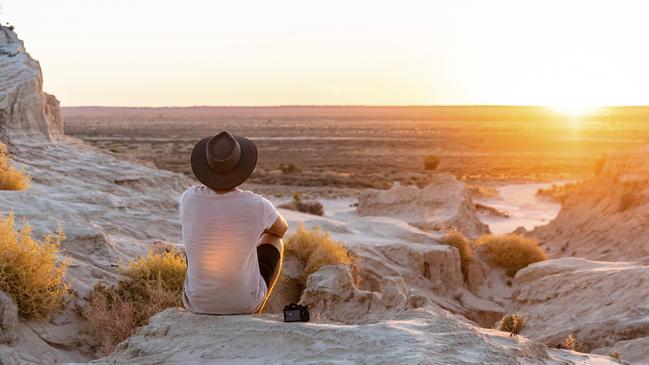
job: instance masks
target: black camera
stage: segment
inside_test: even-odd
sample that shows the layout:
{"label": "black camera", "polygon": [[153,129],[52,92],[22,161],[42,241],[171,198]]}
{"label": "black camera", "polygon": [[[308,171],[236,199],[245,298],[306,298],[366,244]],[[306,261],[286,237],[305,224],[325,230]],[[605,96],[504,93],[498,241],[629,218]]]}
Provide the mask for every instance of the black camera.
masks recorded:
{"label": "black camera", "polygon": [[310,319],[310,315],[308,306],[305,306],[294,303],[285,306],[283,310],[284,318],[284,322],[308,322]]}

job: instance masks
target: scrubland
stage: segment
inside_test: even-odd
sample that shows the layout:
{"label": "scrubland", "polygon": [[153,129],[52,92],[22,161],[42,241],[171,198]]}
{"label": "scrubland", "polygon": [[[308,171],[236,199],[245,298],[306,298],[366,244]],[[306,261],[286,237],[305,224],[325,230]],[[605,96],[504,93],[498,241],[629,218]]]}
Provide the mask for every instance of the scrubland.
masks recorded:
{"label": "scrubland", "polygon": [[549,114],[540,108],[520,107],[256,107],[248,108],[198,107],[194,108],[64,108],[66,120],[66,133],[123,156],[133,157],[152,162],[158,167],[192,175],[186,160],[194,143],[200,138],[223,129],[252,138],[261,150],[257,169],[250,180],[250,184],[271,186],[267,191],[290,195],[295,190],[281,188],[287,186],[302,186],[304,191],[314,190],[319,193],[338,194],[344,189],[387,188],[394,181],[422,186],[430,181],[431,169],[450,172],[464,181],[479,182],[546,181],[576,179],[591,175],[603,165],[602,156],[643,145],[649,142],[649,127],[636,116],[647,112],[641,108],[623,108],[610,111],[598,119],[586,119],[577,123],[568,117]]}

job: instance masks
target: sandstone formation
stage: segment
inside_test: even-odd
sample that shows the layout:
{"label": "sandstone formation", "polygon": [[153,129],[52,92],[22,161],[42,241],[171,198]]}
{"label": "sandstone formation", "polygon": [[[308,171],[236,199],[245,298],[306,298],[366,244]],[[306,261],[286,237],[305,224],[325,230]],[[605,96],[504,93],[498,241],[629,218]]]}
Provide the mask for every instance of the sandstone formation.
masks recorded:
{"label": "sandstone formation", "polygon": [[599,174],[581,183],[570,192],[557,217],[547,225],[535,229],[530,234],[538,238],[552,257],[582,257],[595,260],[618,261],[637,261],[649,264],[649,226],[646,218],[649,214],[649,150],[645,149],[634,153],[610,156]]}
{"label": "sandstone formation", "polygon": [[0,291],[0,344],[12,344],[16,341],[17,337],[16,329],[18,320],[18,310],[14,301],[10,295]]}
{"label": "sandstone formation", "polygon": [[649,358],[648,354],[649,350],[649,337],[642,337],[636,339],[617,342],[614,346],[595,349],[592,352],[596,354],[606,354],[604,355],[619,353],[622,360],[632,365],[645,365],[649,362]]}
{"label": "sandstone formation", "polygon": [[[521,334],[532,339],[554,346],[564,343],[565,338],[571,335],[576,339],[576,350],[588,352],[600,348],[611,348],[610,352],[619,351],[625,360],[639,359],[635,352],[627,349],[637,346],[638,340],[646,343],[649,335],[649,266],[632,263],[616,262],[599,262],[573,258],[563,258],[534,264],[520,271],[515,278],[511,304],[507,311],[517,313],[524,315],[526,324]],[[649,360],[649,353],[645,348],[643,352],[644,360]]]}
{"label": "sandstone formation", "polygon": [[409,298],[414,297],[409,290],[401,277],[385,277],[378,292],[358,289],[354,283],[353,279],[348,267],[344,265],[330,265],[323,268],[309,276],[305,289],[301,297],[300,304],[308,305],[317,318],[346,323],[364,322],[370,319],[384,319],[391,318],[394,314],[407,309]]}
{"label": "sandstone formation", "polygon": [[25,50],[23,43],[11,29],[0,26],[0,80],[2,81],[0,89],[0,138],[6,142],[12,143],[14,139],[27,138],[34,140],[45,141],[55,140],[63,135],[63,123],[58,111],[59,103],[55,97],[42,91],[42,76],[39,63],[30,57]]}
{"label": "sandstone formation", "polygon": [[33,227],[33,234],[37,237],[62,227],[67,237],[62,243],[63,253],[71,260],[67,278],[76,295],[65,311],[55,316],[49,324],[18,322],[17,339],[15,346],[0,346],[0,363],[48,363],[85,359],[75,349],[80,323],[71,310],[98,281],[113,282],[117,274],[117,265],[129,259],[145,253],[149,244],[158,241],[179,242],[180,228],[177,216],[177,197],[192,182],[181,175],[144,166],[138,163],[123,160],[63,135],[63,125],[56,98],[42,92],[42,78],[39,64],[29,56],[14,32],[0,26],[0,142],[7,143],[12,160],[32,177],[31,188],[26,191],[0,191],[0,205],[3,215],[13,210],[17,222],[26,221]]}
{"label": "sandstone formation", "polygon": [[155,364],[166,363],[257,364],[280,363],[304,364],[339,363],[368,364],[591,364],[607,365],[618,364],[611,357],[590,355],[546,348],[542,344],[494,330],[477,328],[471,323],[434,305],[428,306],[399,313],[389,320],[355,325],[345,325],[326,323],[283,323],[278,316],[206,316],[194,315],[178,309],[169,309],[155,316],[148,325],[140,329],[137,334],[121,344],[113,354],[94,363],[98,364]]}
{"label": "sandstone formation", "polygon": [[470,197],[470,193],[465,184],[459,181],[452,175],[445,173],[437,173],[427,187],[421,189],[415,186],[403,186],[397,183],[389,190],[368,189],[360,194],[358,204],[358,214],[365,216],[386,216],[399,219],[426,231],[437,231],[453,229],[458,229],[468,236],[474,238],[481,234],[490,232],[488,227],[479,220],[475,206]]}
{"label": "sandstone formation", "polygon": [[[352,271],[361,290],[380,293],[385,285],[385,277],[401,278],[409,290],[415,291],[424,298],[454,313],[462,314],[484,326],[490,326],[502,316],[504,307],[500,297],[487,289],[483,297],[477,296],[464,281],[458,252],[455,248],[439,243],[443,234],[426,232],[397,219],[385,217],[362,217],[352,210],[322,217],[286,210],[281,210],[292,230],[302,223],[308,228],[321,227],[331,233],[333,238],[343,243],[353,256]],[[287,293],[281,290],[274,294],[267,308],[269,312],[279,312],[286,303],[299,300],[303,289],[293,279]],[[289,275],[295,278],[299,277],[301,268],[289,258],[285,266]],[[353,317],[345,319],[338,315],[339,320],[353,321]],[[492,294],[497,297],[485,298]]]}

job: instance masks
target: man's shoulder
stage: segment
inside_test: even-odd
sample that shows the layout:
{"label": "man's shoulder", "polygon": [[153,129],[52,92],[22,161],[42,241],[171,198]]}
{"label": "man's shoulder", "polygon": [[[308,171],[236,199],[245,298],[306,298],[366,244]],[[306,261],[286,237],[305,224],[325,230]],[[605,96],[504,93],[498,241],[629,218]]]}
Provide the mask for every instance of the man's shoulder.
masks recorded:
{"label": "man's shoulder", "polygon": [[241,196],[246,199],[259,201],[262,202],[267,201],[269,200],[262,195],[248,190],[240,190]]}
{"label": "man's shoulder", "polygon": [[195,186],[191,186],[184,191],[181,195],[181,199],[182,201],[183,197],[189,196],[195,194],[201,193],[203,189],[201,188],[205,188],[204,186],[196,185]]}
{"label": "man's shoulder", "polygon": [[220,196],[212,191],[207,187],[203,185],[197,185],[187,188],[182,194],[180,199],[183,200],[188,197],[196,197],[217,198],[221,197],[227,200],[232,200],[228,198],[239,200],[255,201],[264,202],[270,201],[260,194],[247,190],[236,189],[235,191],[227,193],[221,196]]}

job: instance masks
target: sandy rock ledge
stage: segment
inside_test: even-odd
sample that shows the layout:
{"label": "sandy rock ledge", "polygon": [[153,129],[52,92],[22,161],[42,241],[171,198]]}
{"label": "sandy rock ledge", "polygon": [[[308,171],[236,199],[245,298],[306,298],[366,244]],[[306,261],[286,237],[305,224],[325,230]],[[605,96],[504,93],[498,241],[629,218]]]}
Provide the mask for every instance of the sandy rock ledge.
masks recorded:
{"label": "sandy rock ledge", "polygon": [[119,345],[115,353],[93,364],[121,364],[130,363],[147,364],[172,363],[249,364],[284,363],[305,364],[322,364],[343,363],[366,364],[601,364],[617,364],[608,357],[548,349],[542,344],[519,337],[511,337],[499,331],[477,328],[460,316],[451,314],[435,305],[399,313],[392,320],[356,325],[346,325],[326,323],[283,323],[278,316],[202,316],[175,309],[167,310],[155,316],[149,325],[140,329],[136,335]]}

